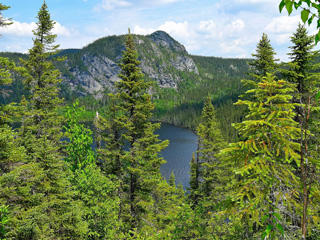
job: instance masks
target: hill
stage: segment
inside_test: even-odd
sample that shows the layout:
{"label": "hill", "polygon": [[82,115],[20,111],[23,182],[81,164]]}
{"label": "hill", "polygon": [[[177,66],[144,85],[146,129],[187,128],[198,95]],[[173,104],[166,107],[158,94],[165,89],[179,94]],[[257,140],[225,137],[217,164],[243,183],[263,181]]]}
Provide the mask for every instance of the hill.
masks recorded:
{"label": "hill", "polygon": [[[241,116],[240,112],[234,109],[232,104],[244,90],[243,89],[240,80],[247,77],[246,72],[250,71],[247,63],[251,59],[227,59],[214,57],[192,56],[186,51],[185,47],[163,31],[158,31],[146,36],[134,35],[134,39],[140,58],[142,71],[145,75],[146,80],[153,83],[150,91],[156,104],[156,109],[154,115],[155,120],[164,121],[193,128],[197,126],[205,96],[211,95],[221,119],[226,138],[234,138],[234,132],[229,132],[231,122],[238,121]],[[57,67],[62,73],[61,95],[69,102],[76,97],[82,97],[82,102],[89,109],[94,111],[108,105],[108,98],[106,93],[114,91],[114,85],[118,78],[119,68],[118,64],[124,49],[125,35],[101,38],[81,49],[66,49],[59,52],[58,56],[66,57],[65,61],[57,63]],[[1,99],[1,101],[19,101],[21,94],[28,94],[21,86],[21,80],[18,76],[12,87],[13,91],[9,99]],[[0,53],[0,56],[8,57],[18,63],[20,58],[27,58],[27,54],[9,53]]]}

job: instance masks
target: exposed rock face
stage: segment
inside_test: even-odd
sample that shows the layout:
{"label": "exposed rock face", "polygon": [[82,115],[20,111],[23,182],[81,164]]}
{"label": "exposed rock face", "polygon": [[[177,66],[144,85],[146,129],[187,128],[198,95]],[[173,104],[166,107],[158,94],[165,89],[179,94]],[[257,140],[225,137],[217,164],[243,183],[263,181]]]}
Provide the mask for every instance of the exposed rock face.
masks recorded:
{"label": "exposed rock face", "polygon": [[[177,42],[166,33],[162,31],[158,31],[148,36],[143,36],[135,35],[135,43],[140,56],[141,66],[142,72],[148,77],[156,81],[161,88],[177,88],[179,82],[184,80],[176,73],[180,72],[200,74],[193,60],[188,54],[184,46]],[[98,45],[102,49],[93,53],[86,50],[85,48],[77,53],[81,55],[81,68],[78,63],[72,63],[67,60],[66,67],[71,73],[63,76],[63,82],[80,95],[92,94],[97,99],[101,97],[104,89],[114,90],[115,82],[119,80],[118,76],[120,69],[116,62],[121,58],[121,54],[112,57],[109,53],[112,49],[108,49],[107,45],[108,37],[105,38],[106,46]],[[115,47],[123,51],[123,44],[119,39],[119,44]],[[93,48],[95,43],[90,46]]]}
{"label": "exposed rock face", "polygon": [[157,31],[148,36],[150,39],[155,42],[158,46],[170,49],[175,52],[180,52],[187,53],[187,52],[184,46],[180,44],[167,34],[166,32],[162,31]]}
{"label": "exposed rock face", "polygon": [[76,91],[80,95],[84,95],[91,94],[98,98],[102,97],[101,92],[106,88],[113,89],[115,82],[119,80],[118,74],[120,71],[120,67],[115,63],[106,57],[104,56],[90,56],[86,54],[82,56],[82,61],[87,70],[88,71],[82,71],[77,67],[70,69],[70,73],[75,78],[71,78],[64,76],[63,81],[65,84],[69,84],[71,86],[71,90]]}
{"label": "exposed rock face", "polygon": [[199,74],[198,70],[194,62],[191,58],[187,56],[182,56],[180,55],[175,59],[169,61],[171,62],[173,67],[180,71],[196,72],[194,73]]}

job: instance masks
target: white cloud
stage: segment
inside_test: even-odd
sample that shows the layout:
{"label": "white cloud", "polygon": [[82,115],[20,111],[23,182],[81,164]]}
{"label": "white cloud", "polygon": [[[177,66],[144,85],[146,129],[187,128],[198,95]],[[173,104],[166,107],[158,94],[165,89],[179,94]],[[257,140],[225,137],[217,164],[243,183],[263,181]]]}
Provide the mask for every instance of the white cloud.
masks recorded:
{"label": "white cloud", "polygon": [[134,34],[145,35],[151,34],[151,33],[155,32],[155,30],[151,28],[147,28],[145,29],[137,25],[135,25],[133,31]]}
{"label": "white cloud", "polygon": [[188,22],[186,21],[178,23],[177,23],[173,21],[166,21],[166,22],[157,28],[160,30],[162,30],[168,33],[176,38],[181,39],[190,37],[191,33],[191,30],[188,29]]}
{"label": "white cloud", "polygon": [[300,16],[294,16],[290,17],[286,16],[280,16],[282,17],[273,18],[270,23],[266,26],[266,30],[272,33],[291,33],[295,31],[300,20]]}
{"label": "white cloud", "polygon": [[183,0],[159,0],[155,1],[156,3],[161,4],[168,4],[176,2],[185,1]]}
{"label": "white cloud", "polygon": [[54,26],[53,33],[58,35],[59,36],[68,36],[68,37],[72,35],[70,31],[65,27],[60,24],[61,23],[56,22],[56,24]]}
{"label": "white cloud", "polygon": [[110,11],[116,8],[124,8],[132,6],[132,3],[128,2],[129,1],[119,0],[102,0],[101,4],[96,5],[95,10],[98,11],[104,10],[109,11]]}
{"label": "white cloud", "polygon": [[[18,21],[13,21],[13,24],[6,27],[0,29],[0,34],[6,35],[25,36],[25,37],[29,36],[33,36],[33,34],[32,30],[36,29],[37,27],[36,23],[35,22],[27,23],[22,23]],[[71,34],[69,30],[65,27],[60,24],[61,23],[56,22],[53,31],[54,34],[58,34],[60,36],[71,36]]]}
{"label": "white cloud", "polygon": [[230,42],[224,42],[220,43],[220,48],[223,53],[231,53],[238,56],[241,55],[241,56],[245,56],[245,50],[242,46],[242,40],[240,39],[236,39]]}
{"label": "white cloud", "polygon": [[151,0],[153,1],[147,0],[142,0],[141,4],[142,3],[144,5],[161,5],[172,4],[178,2],[191,1],[189,0]]}
{"label": "white cloud", "polygon": [[35,22],[29,23],[22,23],[17,21],[13,21],[13,24],[0,29],[0,33],[3,34],[9,35],[24,36],[31,36],[33,35],[32,30],[34,30],[36,28],[36,24]]}
{"label": "white cloud", "polygon": [[200,21],[198,29],[202,32],[213,33],[216,29],[216,23],[212,20],[209,20],[205,21]]}

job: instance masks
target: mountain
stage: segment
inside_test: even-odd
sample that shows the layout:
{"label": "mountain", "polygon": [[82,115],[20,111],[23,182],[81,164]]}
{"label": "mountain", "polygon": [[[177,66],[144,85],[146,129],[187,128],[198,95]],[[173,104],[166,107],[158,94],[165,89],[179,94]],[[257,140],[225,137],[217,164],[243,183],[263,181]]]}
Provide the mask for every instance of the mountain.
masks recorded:
{"label": "mountain", "polygon": [[[63,56],[67,56],[67,60],[59,66],[63,73],[63,83],[71,88],[71,90],[79,95],[84,96],[89,94],[93,95],[96,99],[101,98],[105,89],[113,90],[115,82],[119,80],[118,76],[120,69],[118,65],[122,52],[125,48],[124,44],[125,36],[112,36],[100,39],[82,49],[64,50],[58,55]],[[135,35],[134,40],[140,56],[141,66],[142,71],[148,79],[155,81],[160,88],[178,88],[178,83],[183,80],[177,72],[183,72],[192,73],[199,75],[198,69],[194,61],[187,52],[184,46],[176,41],[166,33],[162,31],[158,31],[148,36]]]}
{"label": "mountain", "polygon": [[[235,135],[234,131],[229,133],[231,122],[238,121],[241,117],[241,113],[235,109],[232,104],[244,90],[240,80],[248,77],[246,73],[250,70],[247,62],[252,59],[228,59],[213,57],[194,56],[189,54],[184,46],[178,42],[165,32],[157,31],[147,36],[134,35],[134,39],[141,63],[141,68],[146,80],[153,82],[151,91],[156,107],[154,114],[154,120],[164,121],[193,128],[197,126],[202,109],[204,100],[208,95],[212,97],[215,106],[218,112],[220,121],[228,136]],[[61,94],[68,102],[78,96],[82,97],[82,103],[89,109],[93,111],[108,104],[107,92],[113,92],[115,83],[118,79],[119,68],[118,64],[124,49],[125,35],[119,36],[110,36],[99,39],[81,49],[66,49],[59,52],[56,56],[67,57],[65,61],[56,63],[56,67],[61,71],[63,81],[61,87]],[[27,91],[22,88],[21,78],[17,77],[11,87],[12,93],[8,99],[0,99],[1,102],[20,101],[21,95],[28,95]],[[27,58],[27,54],[7,53],[0,53],[0,56],[8,57],[18,63],[20,58]]]}

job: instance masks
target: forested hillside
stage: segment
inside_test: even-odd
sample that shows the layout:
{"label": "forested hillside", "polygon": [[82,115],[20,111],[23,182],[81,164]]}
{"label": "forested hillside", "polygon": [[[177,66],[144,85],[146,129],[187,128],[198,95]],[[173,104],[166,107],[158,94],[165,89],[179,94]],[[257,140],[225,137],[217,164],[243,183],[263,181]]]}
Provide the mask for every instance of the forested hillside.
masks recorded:
{"label": "forested hillside", "polygon": [[[143,37],[129,33],[124,36],[104,38],[79,50],[74,49],[59,51],[55,41],[57,36],[51,33],[55,24],[44,1],[37,15],[38,22],[34,31],[33,45],[27,55],[3,53],[0,59],[0,91],[2,101],[0,105],[0,238],[25,240],[48,239],[232,239],[288,239],[317,240],[320,235],[320,194],[319,127],[320,65],[316,63],[320,53],[313,50],[315,37],[309,35],[305,26],[299,24],[292,36],[289,50],[290,62],[279,65],[273,48],[267,34],[263,33],[250,62],[246,60],[193,56],[188,55],[183,46],[162,31]],[[155,119],[193,126],[198,137],[198,149],[190,160],[190,188],[184,192],[182,185],[176,186],[174,172],[168,181],[161,176],[160,167],[165,162],[160,153],[169,145],[168,140],[161,141],[154,132],[162,124],[154,123]],[[86,116],[94,125],[93,132],[80,122],[87,111],[96,111],[94,117]],[[0,28],[11,23],[2,13],[9,8],[0,3]],[[13,130],[12,123],[19,120],[21,125]],[[97,147],[94,152],[91,147],[94,135]]]}
{"label": "forested hillside", "polygon": [[[223,134],[230,140],[235,137],[235,132],[230,127],[230,123],[240,121],[242,112],[235,109],[233,104],[244,90],[241,80],[248,77],[250,59],[227,59],[211,57],[193,56],[188,54],[184,47],[164,32],[159,31],[147,36],[134,35],[134,40],[139,56],[140,64],[146,80],[153,83],[151,92],[156,106],[153,119],[193,128],[194,130],[198,124],[205,97],[209,96],[213,99],[213,103],[218,111],[219,120],[225,119],[223,123]],[[96,41],[81,49],[69,49],[61,51],[54,56],[66,57],[66,60],[55,64],[64,77],[60,85],[61,91],[60,96],[66,99],[66,104],[71,104],[74,99],[81,97],[80,102],[91,114],[86,114],[92,117],[97,110],[102,112],[102,108],[108,105],[109,101],[107,94],[114,91],[115,83],[119,80],[118,76],[120,69],[118,65],[124,47],[125,36],[110,36]],[[9,87],[12,91],[9,97],[0,99],[3,103],[16,102],[20,101],[22,95],[28,95],[28,91],[22,88],[22,78],[18,76],[12,76],[14,79],[13,84]],[[28,55],[12,53],[0,53],[1,57],[7,57],[19,65],[19,58],[26,59]]]}

